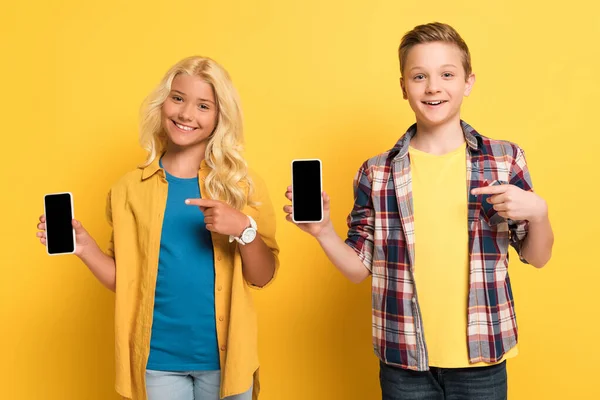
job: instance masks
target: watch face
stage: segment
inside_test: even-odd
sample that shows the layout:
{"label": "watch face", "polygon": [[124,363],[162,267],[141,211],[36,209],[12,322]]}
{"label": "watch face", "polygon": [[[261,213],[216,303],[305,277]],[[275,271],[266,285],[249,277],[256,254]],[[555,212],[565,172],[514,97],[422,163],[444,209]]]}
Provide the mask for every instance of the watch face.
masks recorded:
{"label": "watch face", "polygon": [[247,228],[243,233],[241,238],[245,243],[249,243],[253,241],[255,239],[256,235],[257,234],[255,229],[251,228]]}

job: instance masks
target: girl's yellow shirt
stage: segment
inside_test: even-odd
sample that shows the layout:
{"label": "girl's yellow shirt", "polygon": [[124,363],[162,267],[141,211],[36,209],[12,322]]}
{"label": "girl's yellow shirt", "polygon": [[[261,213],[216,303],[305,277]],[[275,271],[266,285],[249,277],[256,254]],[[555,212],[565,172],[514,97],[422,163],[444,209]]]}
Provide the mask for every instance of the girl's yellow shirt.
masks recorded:
{"label": "girl's yellow shirt", "polygon": [[[164,170],[160,168],[158,156],[150,165],[132,171],[119,180],[110,190],[107,203],[107,217],[113,229],[108,252],[116,261],[115,336],[116,390],[122,397],[138,400],[146,400],[145,373],[150,346],[150,339],[163,217],[167,198],[168,188]],[[217,336],[220,354],[221,376],[221,398],[245,392],[254,382],[253,399],[257,399],[260,388],[258,380],[257,325],[251,290],[258,288],[245,281],[242,271],[242,262],[237,242],[229,243],[228,236],[212,233],[215,265],[215,301]],[[278,255],[279,251],[275,238],[275,217],[270,199],[264,183],[259,177],[250,173],[254,188],[251,194],[255,206],[245,206],[242,212],[254,218],[258,226],[258,232],[266,244],[271,250],[276,262],[276,275],[279,265]],[[201,197],[208,198],[204,184],[210,169],[203,160],[198,174]],[[247,194],[249,185],[241,183]]]}

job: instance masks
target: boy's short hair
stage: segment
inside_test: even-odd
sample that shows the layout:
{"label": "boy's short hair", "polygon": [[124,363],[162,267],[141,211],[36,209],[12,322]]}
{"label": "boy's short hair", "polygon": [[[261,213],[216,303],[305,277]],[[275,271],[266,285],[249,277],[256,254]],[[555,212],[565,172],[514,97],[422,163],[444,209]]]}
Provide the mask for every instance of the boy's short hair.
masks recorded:
{"label": "boy's short hair", "polygon": [[466,43],[455,29],[449,25],[443,23],[436,22],[417,26],[403,36],[398,52],[401,74],[403,74],[403,70],[406,63],[407,56],[410,49],[416,45],[421,44],[435,42],[442,42],[456,45],[462,53],[463,57],[463,67],[465,71],[465,78],[468,78],[472,73],[470,52]]}

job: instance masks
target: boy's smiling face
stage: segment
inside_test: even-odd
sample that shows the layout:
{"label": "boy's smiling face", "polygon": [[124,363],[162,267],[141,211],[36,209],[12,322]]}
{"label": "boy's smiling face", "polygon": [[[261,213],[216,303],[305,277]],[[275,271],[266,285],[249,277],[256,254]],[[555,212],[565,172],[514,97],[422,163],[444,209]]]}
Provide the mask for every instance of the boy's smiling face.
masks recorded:
{"label": "boy's smiling face", "polygon": [[415,114],[418,123],[430,129],[453,122],[460,123],[460,109],[463,97],[469,95],[475,80],[474,73],[466,78],[462,60],[462,53],[456,45],[442,42],[432,42],[416,45],[409,50],[402,74],[401,83],[404,99],[408,100],[411,107]]}

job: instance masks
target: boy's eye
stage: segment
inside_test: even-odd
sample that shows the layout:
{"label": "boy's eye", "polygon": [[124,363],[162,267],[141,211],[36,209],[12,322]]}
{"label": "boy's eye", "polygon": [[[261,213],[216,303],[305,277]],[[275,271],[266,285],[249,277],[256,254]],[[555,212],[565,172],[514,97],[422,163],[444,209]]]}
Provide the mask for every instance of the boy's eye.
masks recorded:
{"label": "boy's eye", "polygon": [[419,74],[413,77],[415,78],[412,79],[417,80],[421,80],[425,78],[426,77],[422,74]]}
{"label": "boy's eye", "polygon": [[448,72],[447,72],[443,74],[444,79],[445,78],[449,78],[455,76],[452,73]]}

